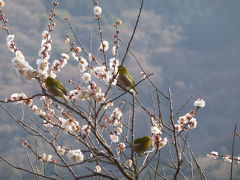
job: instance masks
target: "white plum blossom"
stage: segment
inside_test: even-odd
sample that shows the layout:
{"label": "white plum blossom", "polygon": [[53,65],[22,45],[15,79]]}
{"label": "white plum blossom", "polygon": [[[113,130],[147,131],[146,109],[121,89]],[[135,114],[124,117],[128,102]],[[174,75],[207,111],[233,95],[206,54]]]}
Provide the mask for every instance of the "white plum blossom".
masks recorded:
{"label": "white plum blossom", "polygon": [[53,100],[45,96],[43,96],[39,99],[42,101],[44,101],[45,105],[48,107],[52,105],[53,104]]}
{"label": "white plum blossom", "polygon": [[91,81],[91,74],[89,73],[85,73],[82,75],[82,79],[85,81]]}
{"label": "white plum blossom", "polygon": [[15,56],[18,58],[23,60],[24,61],[25,61],[25,57],[24,56],[20,50],[18,50],[15,52]]}
{"label": "white plum blossom", "polygon": [[48,155],[44,153],[44,154],[40,156],[40,160],[46,162],[51,162],[52,160],[52,155]]}
{"label": "white plum blossom", "polygon": [[50,52],[52,48],[51,46],[52,40],[51,41],[51,36],[49,32],[45,30],[44,32],[43,30],[42,37],[41,47],[39,51],[39,57],[40,55],[41,59],[44,59],[48,61],[50,58],[49,50]]}
{"label": "white plum blossom", "polygon": [[169,140],[165,137],[166,138],[162,138],[159,144],[158,150],[159,149],[166,145],[168,141]]}
{"label": "white plum blossom", "polygon": [[69,55],[65,53],[62,53],[61,56],[63,57],[55,60],[54,61],[51,67],[51,71],[56,74],[56,73],[61,71],[61,70],[67,63],[69,59]]}
{"label": "white plum blossom", "polygon": [[25,58],[21,51],[17,50],[15,53],[16,58],[15,56],[12,60],[12,63],[18,73],[26,79],[24,80],[30,81],[37,76],[37,71],[32,68],[26,60],[25,62]]}
{"label": "white plum blossom", "polygon": [[80,63],[84,65],[85,67],[88,66],[88,63],[86,59],[81,56],[80,59]]}
{"label": "white plum blossom", "polygon": [[132,161],[130,158],[129,160],[128,160],[125,162],[128,167],[132,167],[133,162]]}
{"label": "white plum blossom", "polygon": [[182,116],[180,117],[179,118],[178,123],[181,125],[186,125],[188,122],[188,118],[187,120],[186,116]]}
{"label": "white plum blossom", "polygon": [[116,53],[116,46],[113,46],[112,49],[112,53],[115,57]]}
{"label": "white plum blossom", "polygon": [[142,72],[140,72],[140,73],[142,77],[142,79],[145,79],[147,77],[146,73]]}
{"label": "white plum blossom", "polygon": [[95,172],[100,173],[101,171],[101,166],[97,165],[95,168]]}
{"label": "white plum blossom", "polygon": [[108,124],[112,124],[117,127],[120,126],[121,128],[122,124],[120,121],[120,120],[122,116],[122,113],[120,109],[119,108],[115,108],[111,114],[110,117],[105,119],[105,120]]}
{"label": "white plum blossom", "polygon": [[123,130],[122,131],[122,127],[116,127],[115,130],[115,134],[117,135],[121,135]]}
{"label": "white plum blossom", "polygon": [[100,16],[102,13],[102,8],[99,6],[95,6],[94,9],[94,14],[98,16]]}
{"label": "white plum blossom", "polygon": [[202,98],[198,98],[194,103],[194,106],[197,107],[201,107],[201,108],[205,107],[205,102]]}
{"label": "white plum blossom", "polygon": [[67,155],[70,160],[74,162],[82,162],[84,160],[84,156],[81,151],[82,150],[78,149],[76,150],[71,150],[67,152]]}
{"label": "white plum blossom", "polygon": [[116,135],[110,135],[111,142],[115,143],[119,142],[119,137]]}
{"label": "white plum blossom", "polygon": [[113,101],[109,102],[105,105],[104,104],[104,109],[108,109],[106,108],[111,107],[115,104],[112,102]]}
{"label": "white plum blossom", "polygon": [[188,130],[186,129],[188,128],[193,129],[197,127],[197,121],[195,117],[194,119],[194,116],[196,112],[192,110],[191,111],[183,116],[179,117],[178,124],[175,124],[175,129],[179,132]]}
{"label": "white plum blossom", "polygon": [[71,54],[74,59],[74,60],[78,61],[79,57],[79,53],[78,55],[75,51],[72,51]]}
{"label": "white plum blossom", "polygon": [[195,118],[192,118],[189,120],[188,127],[192,129],[197,127],[197,122]]}
{"label": "white plum blossom", "polygon": [[104,40],[101,42],[100,41],[100,45],[98,49],[100,51],[107,51],[109,49],[109,45],[108,41]]}
{"label": "white plum blossom", "polygon": [[217,159],[218,157],[218,152],[213,151],[209,154],[207,154],[207,156],[213,158],[213,159]]}
{"label": "white plum blossom", "polygon": [[79,59],[79,69],[81,73],[85,72],[88,65],[88,63],[86,59],[81,56]]}
{"label": "white plum blossom", "polygon": [[229,162],[231,163],[232,161],[232,159],[230,155],[225,156],[223,157],[224,161]]}
{"label": "white plum blossom", "polygon": [[65,131],[70,133],[72,134],[76,134],[80,132],[80,128],[78,120],[77,122],[74,118],[65,119],[61,117],[58,118],[61,123],[61,126],[64,130],[65,128]]}
{"label": "white plum blossom", "polygon": [[175,124],[174,126],[177,131],[179,132],[183,130],[185,128],[179,124]]}
{"label": "white plum blossom", "polygon": [[69,99],[78,99],[82,100],[93,99],[97,101],[99,103],[104,103],[105,101],[105,94],[102,92],[101,87],[97,86],[97,85],[93,80],[87,88],[83,87],[79,87],[75,89],[70,91],[69,94]]}
{"label": "white plum blossom", "polygon": [[107,84],[109,84],[111,81],[112,85],[116,85],[117,81],[116,78],[113,82],[112,80],[113,76],[112,72],[107,70],[106,67],[107,66],[98,66],[94,67],[91,67],[90,71],[91,73],[92,74],[101,80],[102,80]]}
{"label": "white plum blossom", "polygon": [[9,42],[14,41],[15,35],[11,34],[10,33],[7,37],[7,42]]}
{"label": "white plum blossom", "polygon": [[6,97],[5,102],[16,102],[14,103],[18,104],[22,103],[28,106],[31,106],[33,102],[33,100],[28,97],[25,93],[14,93],[9,97],[11,98],[7,98]]}
{"label": "white plum blossom", "polygon": [[153,134],[152,139],[152,146],[157,149],[160,149],[167,144],[168,140],[165,136],[165,138],[163,138],[158,134]]}
{"label": "white plum blossom", "polygon": [[125,152],[124,151],[126,150],[126,145],[122,142],[118,144],[118,150],[121,154]]}
{"label": "white plum blossom", "polygon": [[11,34],[9,34],[6,39],[7,41],[7,45],[10,51],[15,52],[15,51],[17,48],[15,43],[14,42],[15,35]]}
{"label": "white plum blossom", "polygon": [[89,62],[94,61],[95,61],[95,59],[93,55],[91,54],[93,53],[89,53],[88,56]]}
{"label": "white plum blossom", "polygon": [[44,120],[43,122],[43,126],[51,128],[49,127],[53,127],[54,126],[50,123],[49,122],[49,121]]}
{"label": "white plum blossom", "polygon": [[240,156],[238,156],[237,159],[237,163],[240,164]]}
{"label": "white plum blossom", "polygon": [[117,74],[119,64],[119,60],[115,58],[111,58],[109,61],[110,72],[114,74],[114,75]]}
{"label": "white plum blossom", "polygon": [[46,112],[44,111],[40,108],[35,105],[34,104],[31,108],[33,112],[37,115],[42,116],[40,117],[45,117],[46,116]]}
{"label": "white plum blossom", "polygon": [[79,63],[79,69],[81,73],[85,72],[86,70],[86,68],[83,64]]}
{"label": "white plum blossom", "polygon": [[5,4],[3,0],[0,0],[0,7],[3,7]]}
{"label": "white plum blossom", "polygon": [[75,51],[79,53],[82,51],[81,47],[77,46],[76,48],[75,46]]}
{"label": "white plum blossom", "polygon": [[42,38],[45,39],[51,39],[51,37],[50,33],[46,30],[45,29],[42,33]]}
{"label": "white plum blossom", "polygon": [[44,59],[37,59],[38,71],[38,72],[42,73],[47,72],[49,68],[49,64],[48,60]]}
{"label": "white plum blossom", "polygon": [[83,136],[87,136],[85,137],[89,136],[90,132],[91,134],[91,126],[89,125],[83,125],[82,129],[82,133],[85,135]]}
{"label": "white plum blossom", "polygon": [[64,155],[66,153],[66,149],[63,145],[62,147],[60,146],[57,147],[57,152],[62,155]]}
{"label": "white plum blossom", "polygon": [[26,81],[30,82],[32,79],[36,77],[37,73],[37,71],[33,69],[33,68],[29,66],[29,67],[26,68],[22,70],[23,73]]}
{"label": "white plum blossom", "polygon": [[161,130],[156,126],[152,126],[151,129],[151,133],[154,134],[162,134]]}

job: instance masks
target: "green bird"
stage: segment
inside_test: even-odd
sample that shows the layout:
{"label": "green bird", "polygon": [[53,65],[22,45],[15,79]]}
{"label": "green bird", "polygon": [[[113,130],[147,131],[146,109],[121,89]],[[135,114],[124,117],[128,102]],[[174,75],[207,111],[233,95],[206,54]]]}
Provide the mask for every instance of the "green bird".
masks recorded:
{"label": "green bird", "polygon": [[123,65],[119,65],[118,67],[118,71],[119,75],[118,76],[117,81],[120,87],[124,88],[124,89],[128,88],[132,88],[134,91],[134,92],[138,94],[137,90],[135,88],[135,84],[134,80],[132,76],[129,72],[127,68]]}
{"label": "green bird", "polygon": [[151,146],[151,140],[150,136],[145,136],[141,138],[139,138],[134,140],[134,143],[133,147],[135,152],[139,153],[143,153],[147,151]]}
{"label": "green bird", "polygon": [[64,99],[66,102],[66,98],[65,100],[64,95],[67,95],[67,91],[63,85],[60,81],[49,76],[49,77],[46,78],[45,83],[46,88],[49,93],[54,96],[60,97]]}

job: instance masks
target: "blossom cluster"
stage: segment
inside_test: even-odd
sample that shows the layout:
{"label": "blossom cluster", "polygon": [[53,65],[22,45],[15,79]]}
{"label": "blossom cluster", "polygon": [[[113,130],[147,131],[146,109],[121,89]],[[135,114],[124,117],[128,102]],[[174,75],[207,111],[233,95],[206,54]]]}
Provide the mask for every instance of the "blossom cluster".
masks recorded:
{"label": "blossom cluster", "polygon": [[201,108],[205,107],[205,103],[204,99],[200,98],[199,98],[194,102],[194,106],[197,107],[201,107]]}
{"label": "blossom cluster", "polygon": [[18,74],[22,76],[28,81],[30,81],[37,76],[37,71],[33,69],[25,59],[25,58],[21,51],[17,48],[15,43],[14,40],[14,35],[8,35],[7,38],[7,44],[10,50],[15,53],[15,57],[12,59],[12,63],[16,70]]}
{"label": "blossom cluster", "polygon": [[71,150],[67,152],[67,156],[71,161],[76,162],[82,162],[84,160],[84,156],[80,149],[75,149],[77,150]]}
{"label": "blossom cluster", "polygon": [[107,84],[112,83],[110,84],[116,85],[117,82],[116,77],[113,81],[113,76],[117,74],[118,68],[117,68],[119,64],[119,60],[115,58],[111,58],[109,61],[109,69],[106,68],[106,66],[100,66],[92,67],[90,68],[90,72],[96,77],[103,81]]}
{"label": "blossom cluster", "polygon": [[119,108],[115,108],[112,112],[109,117],[105,117],[105,119],[106,125],[101,127],[104,127],[108,125],[113,128],[112,129],[110,132],[110,139],[112,143],[117,143],[117,149],[120,154],[124,153],[125,149],[126,151],[126,146],[124,142],[119,142],[121,134],[122,134],[123,130],[123,123],[121,121],[122,115],[123,115],[121,110]]}
{"label": "blossom cluster", "polygon": [[[188,130],[186,129],[188,128],[193,129],[197,127],[197,121],[195,117],[194,117],[196,113],[196,111],[192,110],[191,111],[183,116],[179,117],[178,124],[175,124],[175,129],[179,132]],[[194,103],[194,106],[198,108],[202,108],[205,107],[205,102],[202,98],[198,98]]]}
{"label": "blossom cluster", "polygon": [[66,119],[62,117],[60,117],[58,118],[61,123],[61,127],[67,132],[71,133],[72,134],[78,134],[80,131],[80,126],[78,121],[75,120],[77,119],[71,118],[73,117]]}
{"label": "blossom cluster", "polygon": [[110,135],[111,136],[109,136],[112,143],[117,143],[117,149],[119,153],[123,153],[125,151],[126,147],[127,146],[123,143],[125,142],[119,142],[120,138],[119,135],[120,137],[123,131],[122,129],[123,127],[123,123],[121,121],[122,115],[123,115],[121,110],[119,108],[115,108],[112,112],[109,117],[106,117],[104,118],[105,122],[101,127],[108,130]]}
{"label": "blossom cluster", "polygon": [[82,162],[84,160],[84,156],[81,150],[79,149],[74,150],[70,150],[64,146],[58,146],[56,149],[58,154],[63,155],[65,155],[66,154],[69,159],[74,162]]}
{"label": "blossom cluster", "polygon": [[39,157],[40,159],[40,161],[48,162],[52,162],[52,156],[50,153],[49,155],[44,153],[45,154],[43,154]]}
{"label": "blossom cluster", "polygon": [[101,87],[97,86],[97,85],[93,80],[87,88],[83,87],[79,87],[75,89],[70,91],[69,94],[69,99],[77,99],[82,100],[93,99],[100,103],[104,103],[105,101],[105,94],[102,92]]}
{"label": "blossom cluster", "polygon": [[240,156],[239,156],[235,158],[233,158],[229,155],[226,155],[222,156],[224,155],[219,155],[218,152],[214,151],[210,152],[212,153],[207,154],[207,156],[214,159],[219,159],[217,158],[222,157],[224,161],[232,163],[234,161],[238,163],[239,165],[240,163]]}
{"label": "blossom cluster", "polygon": [[[84,160],[84,156],[80,149],[72,150],[70,150],[66,148],[63,146],[58,146],[57,149],[58,154],[64,155],[65,154],[67,155],[68,159],[74,162],[82,162]],[[40,161],[49,162],[53,162],[53,163],[56,161],[52,160],[52,156],[50,153],[49,155],[45,153],[44,153],[40,156],[39,157]]]}
{"label": "blossom cluster", "polygon": [[24,93],[14,93],[9,97],[11,98],[7,98],[6,97],[5,102],[16,102],[14,103],[18,104],[22,103],[28,106],[31,106],[33,102],[34,101],[30,98]]}
{"label": "blossom cluster", "polygon": [[218,152],[213,151],[209,154],[207,154],[207,156],[213,158],[213,159],[217,159],[218,157]]}
{"label": "blossom cluster", "polygon": [[49,31],[44,30],[42,34],[42,38],[41,47],[39,51],[39,55],[41,58],[42,59],[37,59],[37,63],[38,67],[39,78],[43,80],[48,76],[49,62],[50,56],[49,52],[50,52],[52,48],[51,43],[52,43],[51,36],[49,32]]}
{"label": "blossom cluster", "polygon": [[123,115],[121,110],[119,108],[115,108],[111,114],[109,118],[105,118],[105,120],[107,124],[111,124],[115,126],[119,126],[120,125],[121,127],[122,123],[120,121],[120,120],[122,116]]}
{"label": "blossom cluster", "polygon": [[41,116],[42,117],[46,117],[46,112],[37,106],[35,105],[34,104],[31,108],[33,112],[37,115]]}
{"label": "blossom cluster", "polygon": [[50,55],[49,52],[50,52],[52,48],[51,43],[52,43],[51,36],[49,32],[50,31],[43,31],[42,36],[41,48],[40,48],[39,52],[39,56],[43,59],[48,61],[50,59]]}
{"label": "blossom cluster", "polygon": [[151,131],[152,135],[151,140],[153,148],[158,149],[160,149],[167,144],[168,140],[165,136],[165,138],[161,137],[162,133],[161,128],[162,130],[162,124],[158,121],[154,118],[156,117],[151,117],[152,127],[151,126]]}
{"label": "blossom cluster", "polygon": [[3,7],[5,4],[3,0],[0,0],[0,7]]}
{"label": "blossom cluster", "polygon": [[91,131],[91,126],[89,125],[83,125],[81,131],[82,129],[82,134],[86,137],[88,137],[90,135]]}
{"label": "blossom cluster", "polygon": [[100,43],[100,45],[98,49],[100,51],[107,51],[109,49],[109,45],[108,41],[104,40]]}
{"label": "blossom cluster", "polygon": [[175,124],[175,128],[178,132],[187,130],[187,128],[188,128],[192,129],[197,127],[197,121],[195,117],[194,119],[195,111],[191,110],[193,111],[191,111],[183,116],[179,117],[178,124]]}
{"label": "blossom cluster", "polygon": [[68,54],[64,53],[61,54],[62,58],[61,58],[54,60],[50,69],[51,69],[51,76],[54,77],[56,73],[61,71],[61,70],[67,63],[67,62],[69,59],[70,58]]}
{"label": "blossom cluster", "polygon": [[159,126],[155,125],[151,127],[152,136],[151,140],[152,142],[152,146],[156,149],[160,149],[167,144],[168,141],[167,137],[163,138],[161,137],[162,133],[162,132]]}

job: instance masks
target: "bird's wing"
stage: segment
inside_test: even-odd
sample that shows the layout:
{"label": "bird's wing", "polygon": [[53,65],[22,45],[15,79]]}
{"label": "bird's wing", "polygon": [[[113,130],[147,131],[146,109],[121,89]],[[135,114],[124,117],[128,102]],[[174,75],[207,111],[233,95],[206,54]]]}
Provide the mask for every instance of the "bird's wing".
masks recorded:
{"label": "bird's wing", "polygon": [[59,89],[66,95],[67,95],[67,91],[63,85],[59,80],[56,80],[56,84],[58,84],[58,89]]}
{"label": "bird's wing", "polygon": [[130,75],[132,74],[125,75],[127,74],[124,74],[124,78],[127,79],[125,80],[129,82],[127,83],[132,85],[130,86],[134,86],[135,84],[132,76]]}
{"label": "bird's wing", "polygon": [[133,84],[134,86],[135,84],[134,80],[131,74],[129,72],[128,78],[130,79]]}
{"label": "bird's wing", "polygon": [[140,137],[139,139],[135,139],[134,142],[134,144],[141,144],[142,143],[142,139]]}

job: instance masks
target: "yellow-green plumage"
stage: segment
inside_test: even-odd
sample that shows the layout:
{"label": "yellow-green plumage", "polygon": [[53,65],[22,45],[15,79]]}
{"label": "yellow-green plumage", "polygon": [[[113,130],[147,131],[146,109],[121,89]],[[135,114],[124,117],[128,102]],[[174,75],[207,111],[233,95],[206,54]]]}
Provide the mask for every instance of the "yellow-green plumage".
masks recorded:
{"label": "yellow-green plumage", "polygon": [[60,97],[64,99],[65,99],[64,96],[65,95],[67,95],[67,91],[63,85],[60,81],[49,76],[45,81],[45,85],[47,90],[51,95]]}
{"label": "yellow-green plumage", "polygon": [[132,76],[129,72],[127,68],[123,65],[119,65],[118,68],[118,72],[119,74],[117,79],[118,83],[121,87],[125,89],[128,88],[132,88],[135,92],[136,94],[137,92],[135,88],[135,84],[134,80]]}
{"label": "yellow-green plumage", "polygon": [[147,151],[151,146],[151,138],[149,136],[145,136],[141,138],[139,138],[134,140],[134,144],[133,147],[135,152],[139,153],[143,153]]}

